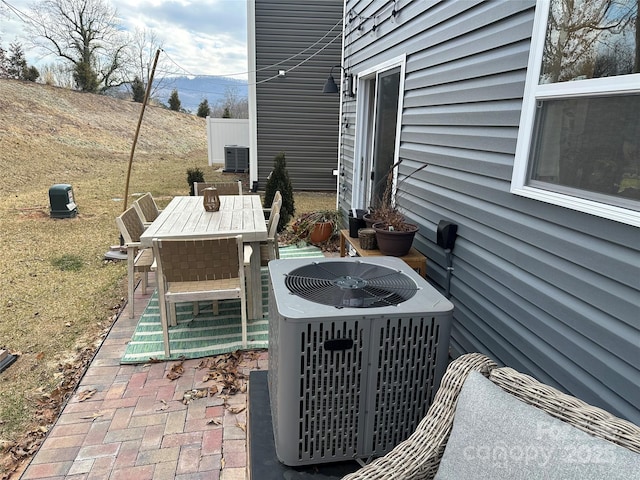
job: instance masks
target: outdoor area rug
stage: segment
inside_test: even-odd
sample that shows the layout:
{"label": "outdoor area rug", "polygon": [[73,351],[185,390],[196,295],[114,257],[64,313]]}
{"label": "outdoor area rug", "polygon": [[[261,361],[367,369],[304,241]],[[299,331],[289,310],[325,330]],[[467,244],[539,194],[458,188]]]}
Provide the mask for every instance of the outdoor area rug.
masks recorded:
{"label": "outdoor area rug", "polygon": [[[170,349],[171,357],[165,358],[157,290],[152,296],[139,321],[132,337],[121,360],[121,364],[144,363],[151,359],[166,360],[175,360],[181,357],[190,358],[198,358],[231,352],[242,348],[241,335],[240,300],[220,300],[218,316],[214,316],[212,302],[201,302],[199,315],[193,317],[191,304],[177,304],[177,325],[169,328]],[[263,307],[263,319],[249,320],[247,327],[249,349],[263,349],[268,347],[268,270],[263,266],[262,273]],[[280,258],[314,258],[323,257],[321,250],[313,246],[291,246],[280,248]]]}

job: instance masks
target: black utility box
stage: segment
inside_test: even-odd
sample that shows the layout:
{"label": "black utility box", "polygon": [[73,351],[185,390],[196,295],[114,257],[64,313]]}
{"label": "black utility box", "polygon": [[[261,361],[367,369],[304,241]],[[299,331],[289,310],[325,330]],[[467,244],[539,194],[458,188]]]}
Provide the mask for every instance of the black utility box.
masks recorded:
{"label": "black utility box", "polygon": [[76,216],[77,212],[77,206],[74,200],[72,185],[66,184],[55,184],[49,188],[50,210],[50,218],[71,218]]}

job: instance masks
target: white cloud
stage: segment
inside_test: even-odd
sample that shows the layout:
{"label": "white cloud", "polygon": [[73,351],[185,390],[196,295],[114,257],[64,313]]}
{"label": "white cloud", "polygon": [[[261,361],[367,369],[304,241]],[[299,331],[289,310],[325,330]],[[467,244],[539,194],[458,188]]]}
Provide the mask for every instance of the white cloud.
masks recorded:
{"label": "white cloud", "polygon": [[[246,0],[144,0],[140,1],[122,0],[111,0],[117,10],[124,29],[133,32],[136,28],[152,30],[163,43],[163,48],[170,59],[189,73],[197,75],[222,75],[246,72],[247,68],[246,25]],[[5,46],[17,39],[24,43],[22,24],[16,15],[12,14],[8,20],[0,15],[0,37]],[[8,0],[8,2],[22,12],[28,13],[30,0]],[[42,61],[35,52],[31,52],[26,49],[28,62],[37,64]],[[246,79],[246,75],[240,75],[233,78]],[[50,63],[54,59],[48,58],[42,63]]]}

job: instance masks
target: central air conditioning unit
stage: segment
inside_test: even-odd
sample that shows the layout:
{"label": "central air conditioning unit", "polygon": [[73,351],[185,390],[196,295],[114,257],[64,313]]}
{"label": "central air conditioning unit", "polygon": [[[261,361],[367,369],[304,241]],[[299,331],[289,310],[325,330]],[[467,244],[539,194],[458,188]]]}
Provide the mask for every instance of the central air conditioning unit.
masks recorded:
{"label": "central air conditioning unit", "polygon": [[400,259],[393,257],[369,257],[365,259],[341,258],[275,260],[269,263],[269,365],[268,382],[277,458],[284,464],[292,466],[362,459],[383,455],[410,435],[427,412],[447,365],[453,305]]}
{"label": "central air conditioning unit", "polygon": [[232,145],[233,146],[228,145],[224,147],[225,153],[225,165],[224,172],[243,173],[247,172],[249,169],[249,147],[244,147]]}

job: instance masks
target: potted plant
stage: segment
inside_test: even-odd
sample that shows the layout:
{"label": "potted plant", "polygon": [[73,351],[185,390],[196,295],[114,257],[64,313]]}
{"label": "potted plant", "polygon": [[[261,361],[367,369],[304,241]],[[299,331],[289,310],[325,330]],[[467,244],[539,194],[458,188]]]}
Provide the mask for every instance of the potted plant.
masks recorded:
{"label": "potted plant", "polygon": [[375,210],[375,222],[372,227],[375,231],[378,248],[383,254],[393,256],[405,256],[410,250],[416,233],[419,229],[417,225],[407,222],[403,214],[394,206],[383,206]]}
{"label": "potted plant", "polygon": [[320,210],[314,212],[306,213],[300,216],[292,225],[293,232],[297,239],[309,242],[313,244],[323,243],[330,239],[333,235],[337,233],[339,228],[341,218],[341,214],[339,210]]}
{"label": "potted plant", "polygon": [[375,230],[378,248],[382,254],[393,256],[403,256],[407,254],[411,248],[415,234],[419,229],[417,225],[407,222],[405,217],[392,200],[393,182],[393,173],[391,170],[387,176],[387,184],[385,190],[381,199],[369,213],[369,218],[364,220],[372,224],[372,228]]}

